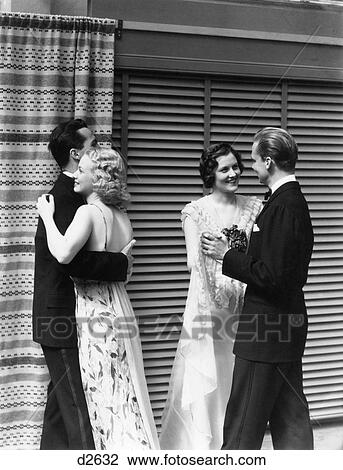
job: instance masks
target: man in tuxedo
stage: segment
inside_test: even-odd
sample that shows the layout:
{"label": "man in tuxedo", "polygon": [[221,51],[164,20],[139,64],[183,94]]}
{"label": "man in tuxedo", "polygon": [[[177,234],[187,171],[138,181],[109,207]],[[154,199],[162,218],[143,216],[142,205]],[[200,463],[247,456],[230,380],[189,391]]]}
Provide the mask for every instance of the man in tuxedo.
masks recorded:
{"label": "man in tuxedo", "polygon": [[235,360],[232,389],[225,416],[223,449],[260,449],[266,428],[269,422],[274,449],[313,449],[313,437],[307,401],[303,392],[302,363],[308,324],[303,292],[313,247],[313,232],[308,207],[294,174],[298,154],[296,142],[290,134],[280,128],[264,128],[255,135],[252,150],[252,167],[262,183],[270,187],[270,195],[255,223],[247,254],[230,248],[229,241],[220,239],[208,234],[202,236],[202,249],[204,254],[223,261],[222,273],[247,284],[243,307],[239,320],[234,348]]}
{"label": "man in tuxedo", "polygon": [[[128,263],[127,258],[123,253],[106,253],[81,251],[68,266],[59,264],[49,251],[43,221],[39,219],[35,240],[35,263],[33,313],[33,340],[41,344],[50,375],[41,442],[41,449],[94,449],[94,442],[81,380],[77,343],[75,316],[75,301],[74,286],[70,276],[88,279],[115,281],[125,281]],[[55,223],[63,235],[72,221],[77,208],[85,203],[81,196],[73,191],[74,183],[73,173],[77,170],[78,162],[87,149],[98,144],[96,139],[84,121],[80,119],[74,119],[56,126],[50,137],[49,150],[62,170],[50,193],[54,196],[55,206]]]}

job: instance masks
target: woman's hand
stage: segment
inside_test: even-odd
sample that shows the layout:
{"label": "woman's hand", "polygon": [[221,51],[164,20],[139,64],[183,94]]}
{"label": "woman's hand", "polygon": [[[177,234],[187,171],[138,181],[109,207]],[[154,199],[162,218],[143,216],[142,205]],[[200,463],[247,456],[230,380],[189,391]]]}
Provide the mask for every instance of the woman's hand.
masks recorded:
{"label": "woman's hand", "polygon": [[42,219],[53,218],[53,217],[55,210],[55,206],[54,199],[53,195],[49,194],[44,194],[38,198],[37,204],[36,206],[39,214]]}

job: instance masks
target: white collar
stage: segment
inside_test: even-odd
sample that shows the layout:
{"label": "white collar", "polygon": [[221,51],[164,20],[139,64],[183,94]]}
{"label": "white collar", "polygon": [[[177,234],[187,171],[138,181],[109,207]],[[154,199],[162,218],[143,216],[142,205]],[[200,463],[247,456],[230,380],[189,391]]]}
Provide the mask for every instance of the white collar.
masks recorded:
{"label": "white collar", "polygon": [[66,170],[64,170],[63,173],[65,175],[68,177],[75,179],[74,178],[74,174]]}
{"label": "white collar", "polygon": [[293,182],[296,181],[295,175],[291,174],[293,175],[288,175],[284,177],[283,177],[273,184],[270,188],[272,194],[279,188],[283,185],[289,182]]}

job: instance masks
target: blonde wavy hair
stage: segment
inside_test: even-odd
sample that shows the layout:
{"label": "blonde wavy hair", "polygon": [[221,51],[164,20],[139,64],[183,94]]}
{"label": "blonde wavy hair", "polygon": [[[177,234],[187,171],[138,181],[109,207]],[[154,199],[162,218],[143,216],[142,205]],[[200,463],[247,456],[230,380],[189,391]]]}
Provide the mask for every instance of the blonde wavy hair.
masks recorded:
{"label": "blonde wavy hair", "polygon": [[126,176],[126,170],[124,162],[119,152],[113,149],[98,148],[94,149],[93,148],[84,153],[94,162],[93,190],[100,198],[104,204],[115,206],[125,210],[130,200],[130,195],[127,189]]}

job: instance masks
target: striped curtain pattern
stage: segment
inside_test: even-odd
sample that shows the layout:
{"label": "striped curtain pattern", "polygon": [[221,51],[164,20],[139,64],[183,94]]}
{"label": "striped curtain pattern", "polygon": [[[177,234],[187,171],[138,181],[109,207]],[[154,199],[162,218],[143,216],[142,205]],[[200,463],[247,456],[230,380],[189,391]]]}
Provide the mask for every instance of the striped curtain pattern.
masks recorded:
{"label": "striped curtain pattern", "polygon": [[34,237],[37,220],[35,205],[38,196],[50,189],[58,173],[57,168],[46,150],[50,132],[62,121],[72,118],[83,118],[104,143],[109,142],[112,130],[114,66],[115,21],[73,17],[39,16],[28,14],[1,14],[0,19],[1,32],[0,59],[0,182],[0,267],[1,271],[0,324],[0,447],[35,448],[39,446],[48,375],[40,347],[31,341],[31,314],[33,287],[34,249]]}

